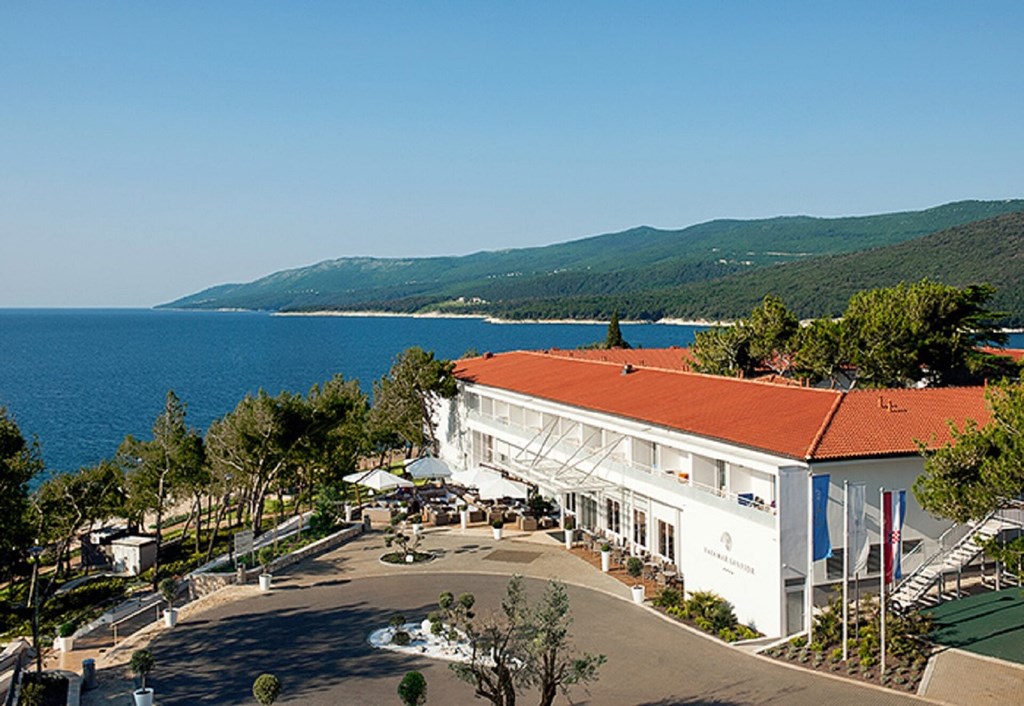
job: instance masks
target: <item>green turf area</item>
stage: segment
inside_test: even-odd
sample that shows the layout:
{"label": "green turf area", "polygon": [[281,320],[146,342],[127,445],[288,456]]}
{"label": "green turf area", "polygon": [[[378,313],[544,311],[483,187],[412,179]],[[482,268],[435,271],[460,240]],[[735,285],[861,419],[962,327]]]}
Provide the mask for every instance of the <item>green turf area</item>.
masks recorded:
{"label": "green turf area", "polygon": [[1024,593],[1018,587],[997,592],[991,592],[946,603],[932,610],[935,621],[932,637],[938,644],[1019,663],[1024,663]]}

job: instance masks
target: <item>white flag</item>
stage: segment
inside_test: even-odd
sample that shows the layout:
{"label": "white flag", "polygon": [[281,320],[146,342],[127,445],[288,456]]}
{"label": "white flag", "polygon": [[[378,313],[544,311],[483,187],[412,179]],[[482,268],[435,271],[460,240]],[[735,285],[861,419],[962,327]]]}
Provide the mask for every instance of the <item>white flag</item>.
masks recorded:
{"label": "white flag", "polygon": [[866,483],[851,483],[848,487],[848,517],[849,537],[847,551],[850,552],[848,564],[852,573],[855,574],[866,571],[870,546],[866,524]]}

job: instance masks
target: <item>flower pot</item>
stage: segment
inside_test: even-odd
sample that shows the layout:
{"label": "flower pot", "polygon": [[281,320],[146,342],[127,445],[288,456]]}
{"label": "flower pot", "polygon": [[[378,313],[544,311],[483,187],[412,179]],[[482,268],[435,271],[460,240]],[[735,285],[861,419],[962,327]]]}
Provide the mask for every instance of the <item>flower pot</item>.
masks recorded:
{"label": "flower pot", "polygon": [[133,695],[136,706],[153,706],[154,690],[151,688],[134,690]]}
{"label": "flower pot", "polygon": [[645,590],[643,585],[635,585],[631,587],[632,597],[633,601],[638,604],[643,604],[645,596]]}
{"label": "flower pot", "polygon": [[461,529],[467,529],[469,522],[469,514],[470,514],[468,510],[460,510],[460,521]]}
{"label": "flower pot", "polygon": [[163,615],[166,628],[172,628],[176,626],[178,615],[177,609],[170,609],[164,610]]}
{"label": "flower pot", "polygon": [[492,527],[492,532],[494,540],[501,540],[503,528],[501,527]]}
{"label": "flower pot", "polygon": [[601,570],[606,573],[610,571],[611,553],[610,551],[601,551]]}
{"label": "flower pot", "polygon": [[59,650],[64,653],[71,652],[73,649],[74,639],[72,635],[67,637],[57,637],[57,645]]}
{"label": "flower pot", "polygon": [[259,586],[260,590],[265,592],[271,590],[272,574],[261,574],[259,577]]}
{"label": "flower pot", "polygon": [[422,523],[412,523],[412,531],[414,536],[418,536],[422,535],[423,527]]}

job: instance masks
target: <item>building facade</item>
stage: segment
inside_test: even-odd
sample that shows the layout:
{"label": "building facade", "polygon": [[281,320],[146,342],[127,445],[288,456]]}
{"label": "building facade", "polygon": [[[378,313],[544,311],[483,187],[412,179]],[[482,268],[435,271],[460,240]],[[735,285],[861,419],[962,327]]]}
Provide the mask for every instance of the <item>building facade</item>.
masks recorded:
{"label": "building facade", "polygon": [[[437,422],[441,457],[456,467],[488,466],[535,485],[540,493],[555,500],[580,528],[598,532],[635,553],[646,553],[678,568],[688,591],[712,590],[733,603],[738,618],[768,635],[787,635],[807,629],[815,593],[842,578],[843,481],[866,484],[871,552],[864,582],[877,581],[879,566],[879,489],[909,489],[924,467],[918,444],[935,447],[950,440],[948,422],[988,421],[983,388],[960,388],[843,392],[695,374],[678,368],[648,366],[647,359],[663,366],[674,357],[664,351],[631,351],[611,361],[553,352],[512,352],[459,361],[456,372],[461,392],[442,404]],[[904,537],[905,571],[913,570],[915,557],[928,556],[948,524],[926,514],[909,493]],[[829,475],[828,521],[834,550],[831,559],[810,560],[812,476]]]}

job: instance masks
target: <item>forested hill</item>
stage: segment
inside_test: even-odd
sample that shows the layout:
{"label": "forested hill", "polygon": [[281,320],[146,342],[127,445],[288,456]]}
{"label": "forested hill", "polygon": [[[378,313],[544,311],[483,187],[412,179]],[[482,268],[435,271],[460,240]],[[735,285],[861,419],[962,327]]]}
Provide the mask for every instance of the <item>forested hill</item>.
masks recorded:
{"label": "forested hill", "polygon": [[1006,325],[1024,327],[1024,212],[1017,212],[952,228],[892,246],[850,254],[821,256],[801,262],[770,267],[713,281],[652,290],[626,297],[592,297],[502,304],[493,314],[515,318],[546,318],[547,312],[566,311],[597,317],[617,309],[623,318],[656,319],[668,317],[710,319],[731,319],[747,314],[769,293],[778,295],[800,317],[841,315],[850,297],[858,291],[920,280],[924,277],[954,286],[987,283],[998,288],[991,308],[1007,313]]}
{"label": "forested hill", "polygon": [[[644,227],[542,247],[479,253],[458,257],[392,259],[378,258],[345,258],[275,273],[249,283],[220,285],[161,306],[176,308],[290,311],[319,310],[381,310],[401,312],[445,311],[545,318],[606,316],[609,302],[621,307],[624,316],[636,316],[642,309],[680,316],[739,315],[749,312],[750,306],[713,314],[697,293],[705,286],[725,286],[741,273],[748,276],[778,265],[901,243],[939,230],[1006,213],[1024,211],[1024,200],[957,202],[922,211],[843,218],[783,217],[755,220],[716,220],[676,231]],[[641,302],[653,302],[669,293],[673,298],[662,305],[636,307]]]}

